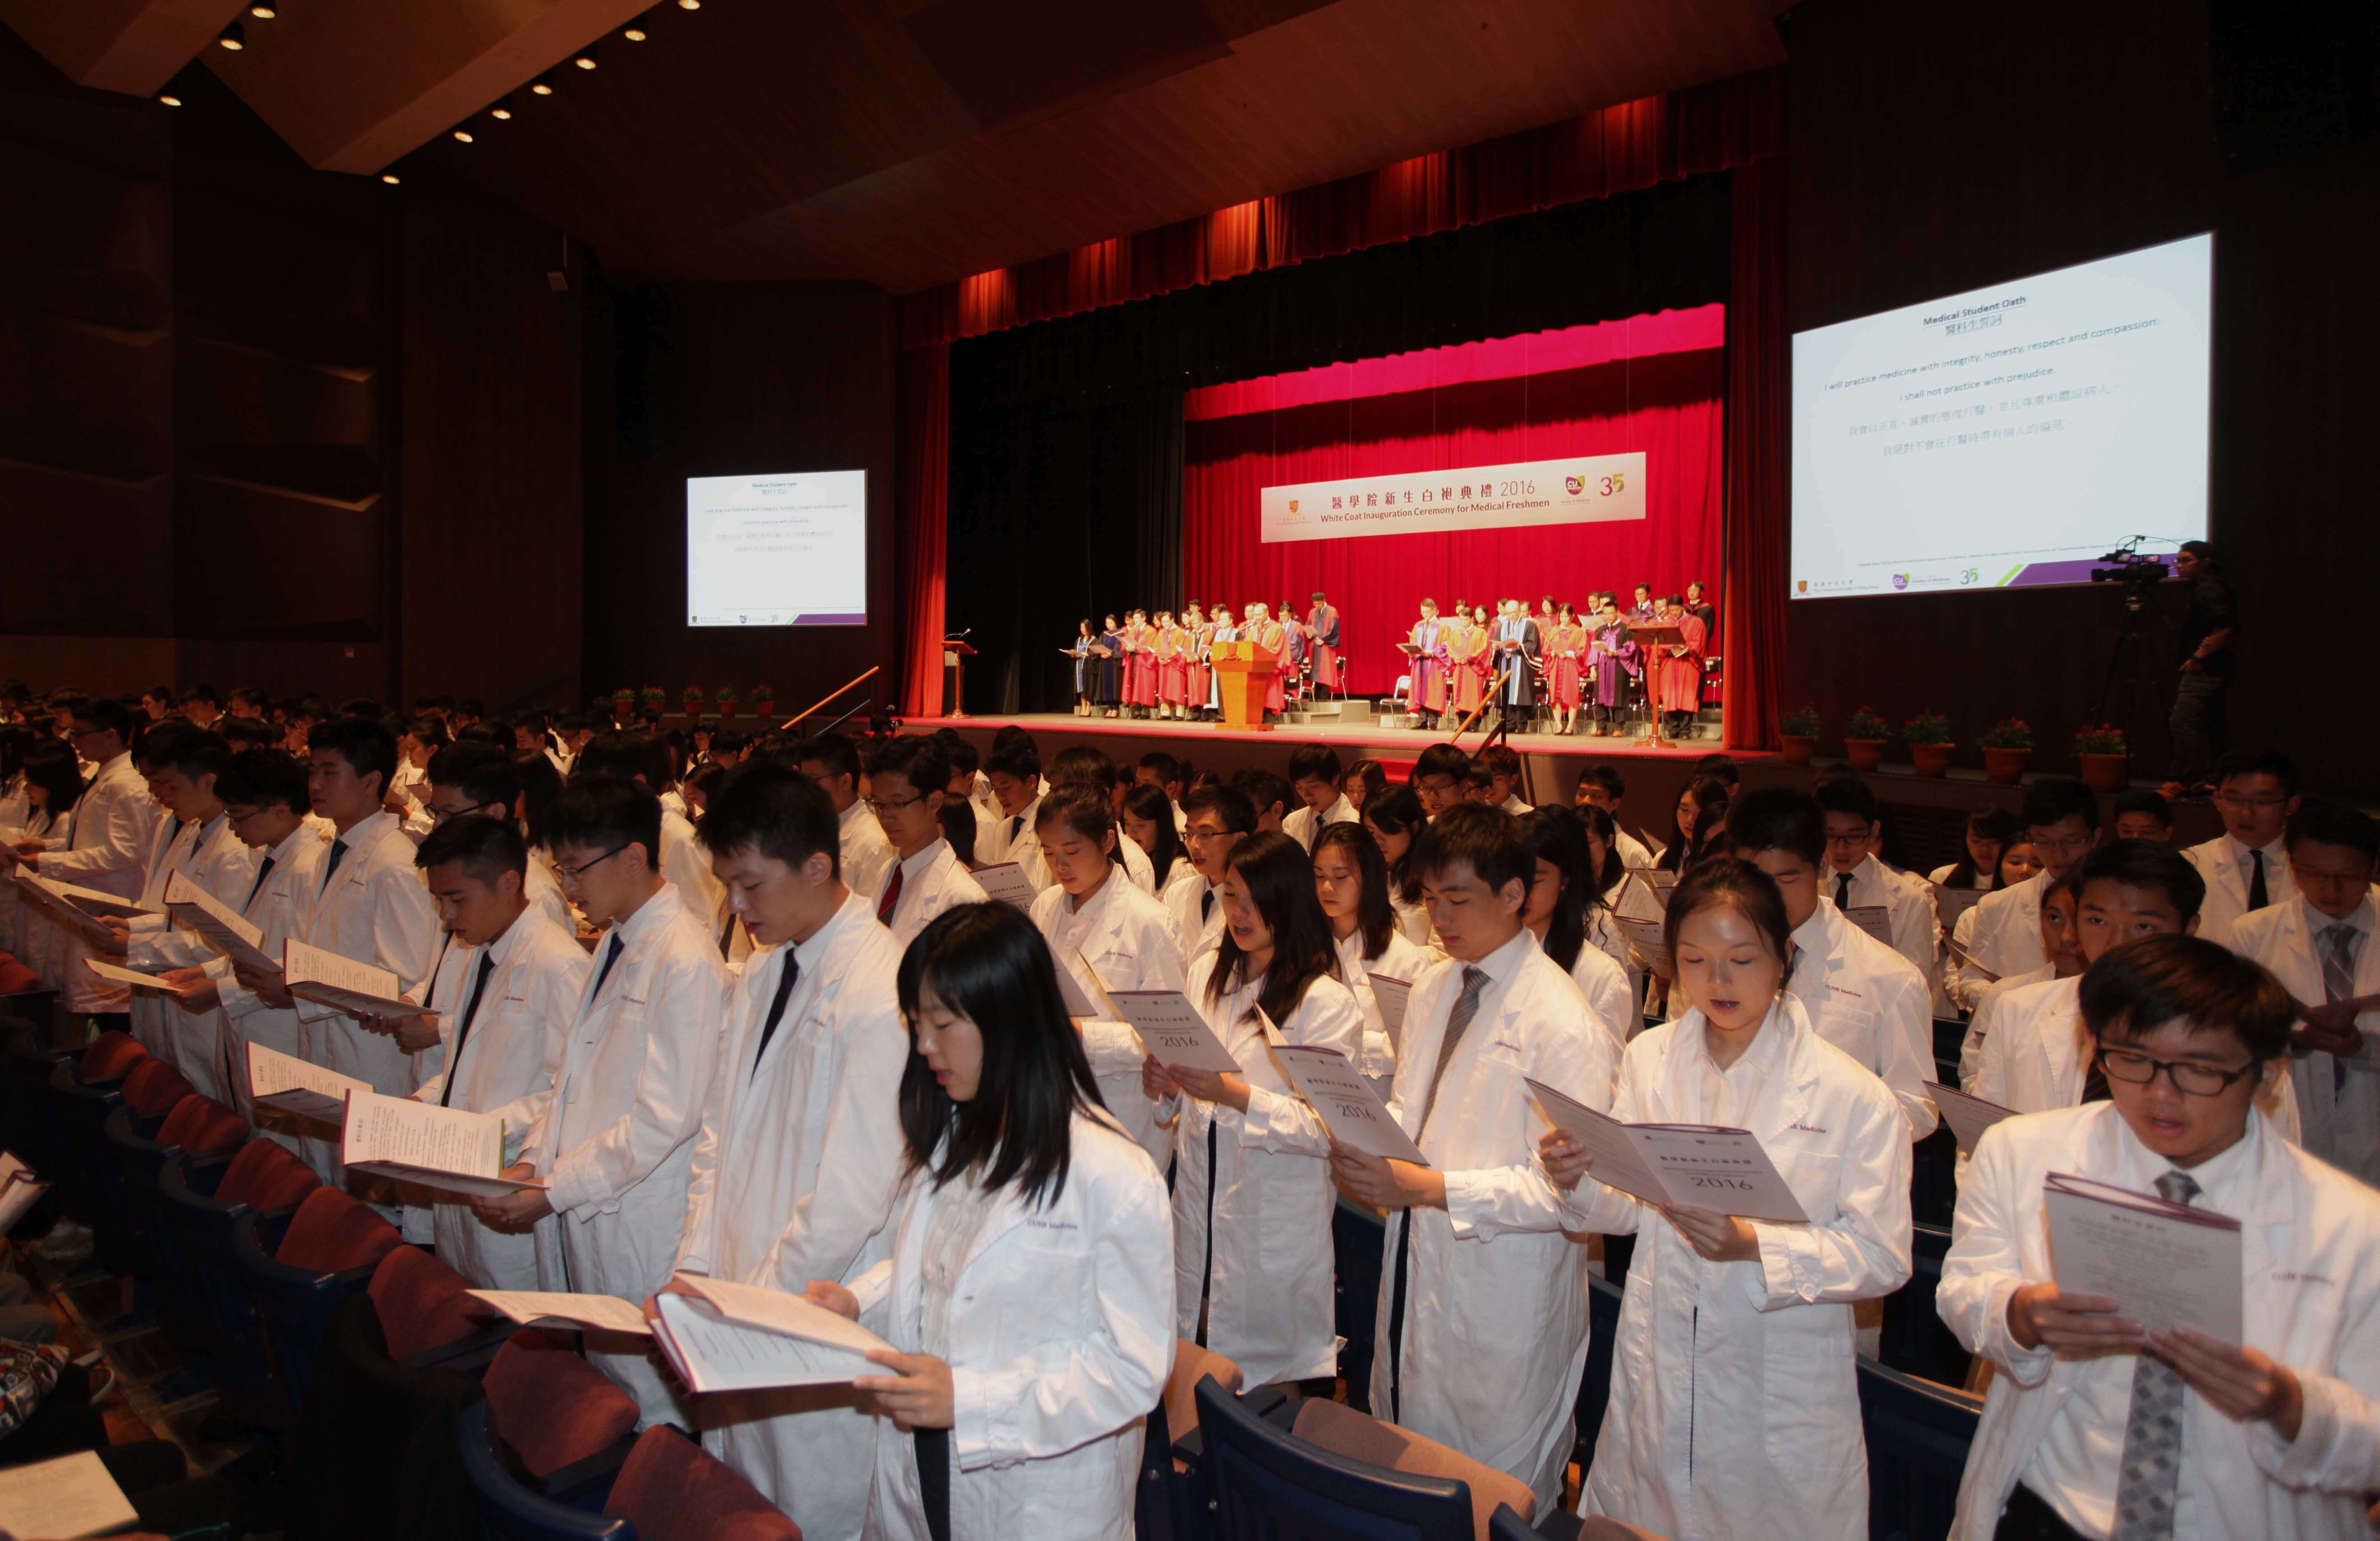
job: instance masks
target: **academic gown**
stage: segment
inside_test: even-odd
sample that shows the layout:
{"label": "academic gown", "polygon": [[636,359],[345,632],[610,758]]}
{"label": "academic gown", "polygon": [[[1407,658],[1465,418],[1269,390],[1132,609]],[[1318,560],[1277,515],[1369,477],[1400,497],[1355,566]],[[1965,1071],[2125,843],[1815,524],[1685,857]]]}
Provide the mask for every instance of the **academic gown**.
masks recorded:
{"label": "academic gown", "polygon": [[1312,607],[1306,617],[1306,624],[1313,637],[1315,651],[1315,683],[1319,687],[1336,691],[1342,689],[1341,655],[1342,643],[1340,613],[1332,606],[1325,603]]}
{"label": "academic gown", "polygon": [[1619,708],[1624,698],[1625,681],[1642,673],[1642,648],[1632,639],[1628,626],[1618,623],[1594,631],[1591,666],[1594,676],[1595,703],[1605,709]]}
{"label": "academic gown", "polygon": [[1677,617],[1674,622],[1682,633],[1685,653],[1682,656],[1672,656],[1667,644],[1657,649],[1657,686],[1660,710],[1688,712],[1699,710],[1705,637],[1702,623],[1690,613]]}
{"label": "academic gown", "polygon": [[1112,707],[1123,702],[1123,661],[1124,638],[1119,631],[1111,630],[1100,633],[1095,640],[1096,645],[1109,649],[1109,656],[1096,659],[1098,685],[1094,698],[1098,704]]}
{"label": "academic gown", "polygon": [[1443,636],[1445,622],[1425,618],[1415,625],[1409,637],[1417,650],[1412,657],[1410,666],[1412,673],[1411,701],[1415,710],[1432,714],[1443,712],[1447,698],[1447,658]]}
{"label": "academic gown", "polygon": [[1552,704],[1560,710],[1573,710],[1580,705],[1582,661],[1589,639],[1585,628],[1572,625],[1557,625],[1548,632],[1547,644],[1548,679]]}

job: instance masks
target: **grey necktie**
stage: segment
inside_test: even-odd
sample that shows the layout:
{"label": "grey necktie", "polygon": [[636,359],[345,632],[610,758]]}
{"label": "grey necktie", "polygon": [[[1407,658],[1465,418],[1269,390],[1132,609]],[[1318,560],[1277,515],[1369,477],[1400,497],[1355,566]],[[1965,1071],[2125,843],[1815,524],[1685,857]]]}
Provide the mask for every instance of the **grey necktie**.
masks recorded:
{"label": "grey necktie", "polygon": [[1489,976],[1477,966],[1466,965],[1463,971],[1463,987],[1450,1014],[1417,1129],[1425,1130],[1438,1093],[1456,1050],[1476,1013],[1482,994],[1490,981]]}
{"label": "grey necktie", "polygon": [[[2144,1353],[2137,1358],[2122,1452],[2110,1541],[2169,1541],[2173,1528],[2182,1443],[2186,1383],[2168,1362]],[[2155,1180],[2159,1194],[2169,1201],[2189,1206],[2201,1192],[2198,1183],[2176,1169]]]}
{"label": "grey necktie", "polygon": [[[2323,975],[2325,1002],[2335,1004],[2353,998],[2357,944],[2361,935],[2352,924],[2341,922],[2325,928],[2323,934],[2325,943],[2323,964]],[[2334,1092],[2343,1088],[2347,1074],[2345,1064],[2334,1059]]]}

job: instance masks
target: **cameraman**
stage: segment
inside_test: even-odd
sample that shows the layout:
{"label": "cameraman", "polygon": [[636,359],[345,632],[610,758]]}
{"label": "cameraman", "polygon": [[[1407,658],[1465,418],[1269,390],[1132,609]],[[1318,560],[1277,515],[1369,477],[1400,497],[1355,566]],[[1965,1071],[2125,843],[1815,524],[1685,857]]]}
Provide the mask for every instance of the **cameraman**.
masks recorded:
{"label": "cameraman", "polygon": [[2170,797],[2187,795],[2227,746],[2226,699],[2237,661],[2230,645],[2238,625],[2236,591],[2221,575],[2212,547],[2204,540],[2183,542],[2175,559],[2176,579],[2187,586],[2189,597],[2178,647],[2180,678],[2168,724],[2172,758],[2164,792]]}

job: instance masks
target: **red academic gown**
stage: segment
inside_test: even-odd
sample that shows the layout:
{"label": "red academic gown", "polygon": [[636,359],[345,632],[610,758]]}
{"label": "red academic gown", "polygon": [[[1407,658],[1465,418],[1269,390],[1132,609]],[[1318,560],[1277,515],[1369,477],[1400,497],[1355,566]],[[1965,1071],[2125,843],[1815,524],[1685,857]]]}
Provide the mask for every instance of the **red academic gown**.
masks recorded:
{"label": "red academic gown", "polygon": [[[1289,640],[1284,627],[1277,621],[1268,619],[1253,635],[1259,654],[1283,659]],[[1283,673],[1277,671],[1267,682],[1265,710],[1278,712],[1282,710],[1284,702]]]}
{"label": "red academic gown", "polygon": [[1325,603],[1315,607],[1308,613],[1307,625],[1315,641],[1315,681],[1318,686],[1336,691],[1342,688],[1340,667],[1340,616],[1334,607]]}
{"label": "red academic gown", "polygon": [[1590,638],[1582,625],[1556,624],[1548,630],[1545,649],[1548,680],[1553,704],[1563,710],[1576,710],[1580,704],[1582,661]]}
{"label": "red academic gown", "polygon": [[1702,621],[1689,613],[1676,620],[1687,649],[1682,657],[1673,656],[1667,645],[1658,649],[1657,686],[1660,710],[1668,711],[1694,711],[1699,710],[1706,632]]}
{"label": "red academic gown", "polygon": [[1126,626],[1123,634],[1127,650],[1125,661],[1124,701],[1128,705],[1147,707],[1156,703],[1156,661],[1151,648],[1151,628],[1145,626]]}
{"label": "red academic gown", "polygon": [[1168,705],[1181,704],[1184,698],[1185,674],[1184,653],[1187,633],[1178,625],[1156,629],[1154,642],[1160,700]]}
{"label": "red academic gown", "polygon": [[1211,679],[1211,666],[1204,657],[1211,646],[1216,625],[1210,622],[1203,622],[1188,633],[1186,666],[1186,703],[1202,708],[1208,701]]}
{"label": "red academic gown", "polygon": [[1444,711],[1447,697],[1447,661],[1444,644],[1446,624],[1442,620],[1422,619],[1414,625],[1410,639],[1417,650],[1412,660],[1411,700],[1415,709],[1434,714]]}

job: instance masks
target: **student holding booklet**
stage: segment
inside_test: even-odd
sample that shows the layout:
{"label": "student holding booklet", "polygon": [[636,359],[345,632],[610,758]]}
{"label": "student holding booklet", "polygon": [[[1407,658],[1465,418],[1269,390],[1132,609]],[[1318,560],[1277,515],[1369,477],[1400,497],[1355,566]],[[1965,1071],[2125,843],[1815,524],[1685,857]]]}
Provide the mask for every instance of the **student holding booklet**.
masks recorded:
{"label": "student holding booklet", "polygon": [[[1998,1366],[1961,1486],[1952,1541],[2034,1541],[2154,1535],[2178,1541],[2362,1541],[2370,1493],[2380,1489],[2380,1196],[2281,1139],[2252,1105],[2268,1065],[2287,1056],[2293,1007],[2265,969],[2199,938],[2161,934],[2107,952],[2083,975],[2080,1003],[2110,1088],[2107,1101],[2004,1121],[1984,1133],[1962,1183],[1937,1305],[1961,1341]],[[2088,1193],[2081,1179],[2138,1195],[2128,1232],[2155,1225],[2159,1203],[2202,1208],[2236,1224],[2236,1259],[2202,1227],[2183,1235],[2134,1295],[2061,1288],[2059,1273],[2120,1259],[2062,1245],[2054,1266],[2046,1215],[2052,1190]],[[2235,1297],[2242,1313],[2240,1341],[2155,1320],[2178,1320],[2192,1299],[2220,1309]],[[2216,1277],[2221,1256],[2239,1277]]]}
{"label": "student holding booklet", "polygon": [[1293,837],[1262,832],[1236,844],[1226,860],[1221,892],[1226,926],[1218,946],[1193,961],[1186,992],[1241,1070],[1232,1074],[1146,1061],[1143,1084],[1173,1134],[1173,1209],[1177,1333],[1239,1363],[1250,1385],[1327,1378],[1337,1373],[1328,1130],[1269,1054],[1264,1020],[1276,1024],[1283,1043],[1330,1049],[1353,1062],[1362,1051],[1364,1013],[1338,976],[1336,947],[1316,895],[1311,859]]}
{"label": "student holding booklet", "polygon": [[1410,941],[1397,925],[1386,863],[1376,838],[1357,822],[1327,824],[1315,838],[1312,863],[1317,897],[1334,935],[1341,979],[1351,989],[1366,1018],[1359,1065],[1367,1083],[1384,1102],[1392,1094],[1397,1045],[1412,985],[1437,956]]}
{"label": "student holding booklet", "polygon": [[1854,1368],[1852,1302],[1888,1295],[1911,1276],[1910,1141],[1897,1097],[1874,1073],[1818,1036],[1787,986],[1790,927],[1779,885],[1748,860],[1716,858],[1682,878],[1666,925],[1689,1012],[1633,1039],[1622,1060],[1610,1115],[1627,1123],[1735,1126],[1754,1135],[1807,1223],[1753,1222],[1714,1207],[1650,1205],[1594,1180],[1588,1148],[1557,1132],[1541,1141],[1547,1174],[1566,1192],[1564,1222],[1578,1230],[1638,1234],[1614,1353],[1610,1399],[1580,1508],[1668,1535],[1705,1538],[1864,1535],[1868,1480]]}
{"label": "student holding booklet", "polygon": [[1146,1414],[1165,1388],[1174,1337],[1172,1240],[1164,1183],[1147,1156],[1102,1110],[1080,1037],[1066,1016],[1048,948],[1026,918],[1000,904],[972,904],[944,912],[908,948],[898,986],[913,1049],[898,1094],[907,1171],[892,1216],[892,1256],[851,1284],[813,1281],[808,1298],[869,1327],[897,1347],[869,1354],[889,1372],[856,1380],[879,1412],[868,1535],[895,1541],[1108,1541],[1131,1535]]}

